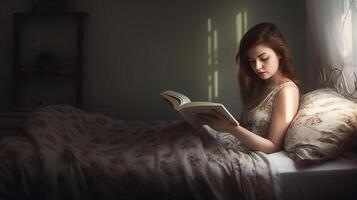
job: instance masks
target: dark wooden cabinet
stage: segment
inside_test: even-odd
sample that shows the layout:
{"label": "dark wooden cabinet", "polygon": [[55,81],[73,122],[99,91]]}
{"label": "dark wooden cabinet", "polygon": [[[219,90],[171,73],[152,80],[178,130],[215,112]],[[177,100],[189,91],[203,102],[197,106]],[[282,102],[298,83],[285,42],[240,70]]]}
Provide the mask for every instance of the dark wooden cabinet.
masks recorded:
{"label": "dark wooden cabinet", "polygon": [[15,112],[1,111],[0,114],[0,139],[2,139],[4,137],[10,136],[23,135],[24,129],[24,123],[26,116],[29,113],[25,112]]}
{"label": "dark wooden cabinet", "polygon": [[83,28],[87,13],[51,13],[47,14],[27,13],[14,13],[14,30],[13,53],[12,80],[12,99],[11,110],[30,110],[36,106],[45,104],[70,104],[80,107],[82,103],[82,81],[83,75],[82,71],[83,49],[83,41],[84,33]]}

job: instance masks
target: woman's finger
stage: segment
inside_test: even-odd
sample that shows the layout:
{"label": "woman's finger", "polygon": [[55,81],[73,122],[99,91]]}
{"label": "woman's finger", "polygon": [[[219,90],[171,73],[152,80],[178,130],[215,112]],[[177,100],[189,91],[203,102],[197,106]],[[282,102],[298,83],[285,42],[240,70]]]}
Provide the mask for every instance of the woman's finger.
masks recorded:
{"label": "woman's finger", "polygon": [[204,117],[206,119],[212,120],[216,120],[219,118],[217,116],[207,113],[198,113],[197,115]]}
{"label": "woman's finger", "polygon": [[208,118],[206,118],[208,117],[203,115],[197,114],[197,118],[201,121],[205,123],[209,123],[212,121]]}
{"label": "woman's finger", "polygon": [[222,119],[226,119],[226,116],[221,113],[215,109],[212,109],[212,112],[215,113],[216,116]]}

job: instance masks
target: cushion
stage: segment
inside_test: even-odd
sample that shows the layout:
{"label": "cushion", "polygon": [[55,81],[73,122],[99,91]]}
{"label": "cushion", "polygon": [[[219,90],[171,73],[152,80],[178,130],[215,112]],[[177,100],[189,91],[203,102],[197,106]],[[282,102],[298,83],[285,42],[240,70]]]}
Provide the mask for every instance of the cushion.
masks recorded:
{"label": "cushion", "polygon": [[294,119],[290,125],[285,136],[284,147],[285,150],[292,159],[299,165],[308,165],[335,158],[337,156],[343,153],[350,144],[356,139],[355,135],[357,134],[357,104],[341,95],[336,90],[329,88],[317,89],[306,94],[301,97],[298,111]]}

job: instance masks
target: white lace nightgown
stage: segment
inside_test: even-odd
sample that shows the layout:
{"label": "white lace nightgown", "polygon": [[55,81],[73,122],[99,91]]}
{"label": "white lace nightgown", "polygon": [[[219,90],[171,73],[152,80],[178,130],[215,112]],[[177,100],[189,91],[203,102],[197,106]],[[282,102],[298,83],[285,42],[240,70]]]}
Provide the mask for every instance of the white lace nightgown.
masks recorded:
{"label": "white lace nightgown", "polygon": [[[289,81],[281,84],[275,88],[254,108],[247,112],[243,113],[243,117],[240,122],[240,125],[254,133],[265,138],[268,136],[271,122],[271,118],[273,111],[273,107],[274,99],[279,90],[288,86],[297,87],[293,81]],[[243,145],[239,139],[230,133],[218,132],[210,129],[209,133],[227,148],[240,151],[246,151],[250,149]],[[209,129],[209,127],[205,127]]]}

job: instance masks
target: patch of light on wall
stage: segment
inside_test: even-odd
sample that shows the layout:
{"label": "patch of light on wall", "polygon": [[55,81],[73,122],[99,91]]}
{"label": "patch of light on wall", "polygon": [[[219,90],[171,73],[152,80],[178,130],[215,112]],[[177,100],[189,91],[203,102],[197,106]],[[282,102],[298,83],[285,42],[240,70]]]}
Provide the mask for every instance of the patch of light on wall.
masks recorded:
{"label": "patch of light on wall", "polygon": [[217,65],[218,63],[218,52],[217,54],[218,46],[218,38],[217,40],[218,36],[217,29],[215,29],[213,33],[214,38],[213,36],[214,41],[213,39],[214,45],[214,62],[215,60],[214,64]]}
{"label": "patch of light on wall", "polygon": [[247,29],[247,12],[245,11],[241,11],[243,12],[239,12],[236,16],[236,34],[237,46],[238,48],[241,38]]}
{"label": "patch of light on wall", "polygon": [[236,17],[236,33],[237,47],[239,46],[240,40],[242,36],[243,32],[242,25],[241,26],[242,20],[242,14],[243,13],[239,12]]}
{"label": "patch of light on wall", "polygon": [[244,23],[244,26],[243,24],[244,30],[245,32],[247,29],[248,24],[247,21],[247,11],[244,11],[244,21],[243,19]]}
{"label": "patch of light on wall", "polygon": [[214,93],[214,97],[217,98],[219,94],[218,91],[219,93],[218,87],[219,89],[218,85],[219,81],[218,76],[218,70],[215,70],[214,73],[214,90],[215,88]]}
{"label": "patch of light on wall", "polygon": [[214,97],[215,98],[218,98],[219,94],[219,89],[218,68],[218,30],[214,28],[211,18],[208,18],[207,23],[208,38],[207,42],[208,64],[208,101],[212,101]]}
{"label": "patch of light on wall", "polygon": [[208,36],[208,65],[211,66],[212,64],[212,51],[211,38],[212,37]]}
{"label": "patch of light on wall", "polygon": [[209,86],[208,84],[208,101],[212,101],[212,85],[210,84],[212,81],[212,77],[210,74],[208,77]]}
{"label": "patch of light on wall", "polygon": [[208,65],[211,66],[212,64],[212,46],[211,39],[212,41],[211,34],[211,19],[209,18],[207,22],[208,32],[208,50],[207,48],[208,52]]}

